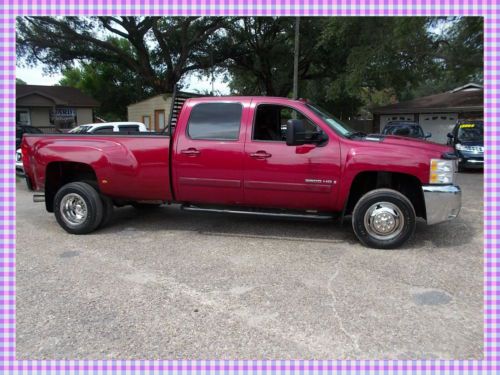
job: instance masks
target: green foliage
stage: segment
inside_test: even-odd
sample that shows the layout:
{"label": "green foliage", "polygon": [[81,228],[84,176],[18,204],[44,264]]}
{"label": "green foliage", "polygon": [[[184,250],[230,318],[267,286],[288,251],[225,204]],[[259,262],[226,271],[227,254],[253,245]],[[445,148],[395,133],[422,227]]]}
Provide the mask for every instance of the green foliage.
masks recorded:
{"label": "green foliage", "polygon": [[26,85],[27,83],[23,80],[19,78],[16,78],[16,85]]}
{"label": "green foliage", "polygon": [[156,93],[172,92],[174,86],[185,73],[207,68],[220,62],[226,55],[220,51],[225,45],[221,31],[227,21],[222,17],[90,17],[86,18],[70,17],[17,17],[17,36],[16,51],[21,64],[32,66],[42,61],[45,69],[51,71],[71,68],[75,60],[87,63],[98,63],[111,64],[134,73]]}
{"label": "green foliage", "polygon": [[64,69],[62,78],[58,85],[75,87],[95,99],[101,103],[100,107],[96,110],[96,115],[108,121],[127,120],[127,105],[149,97],[152,93],[152,89],[144,86],[141,81],[140,77],[130,71],[124,70],[118,66],[107,63],[82,63],[80,67]]}
{"label": "green foliage", "polygon": [[233,22],[227,29],[231,47],[230,54],[224,64],[228,71],[231,78],[229,85],[232,91],[239,94],[262,94],[274,96],[287,96],[292,87],[293,70],[289,68],[293,65],[293,19],[285,17],[247,17]]}
{"label": "green foliage", "polygon": [[[187,75],[193,73],[207,77],[215,70],[218,75],[224,75],[233,94],[292,96],[295,18],[283,17],[103,17],[78,18],[18,17],[17,52],[20,62],[29,66],[41,61],[48,70],[64,70],[65,81],[82,89],[103,103],[102,113],[111,116],[123,116],[126,104],[152,94],[168,92]],[[483,18],[473,17],[302,17],[300,23],[299,96],[309,98],[341,117],[366,115],[371,107],[448,90],[472,81],[481,83],[483,79]],[[76,60],[81,68],[72,67]]]}
{"label": "green foliage", "polygon": [[398,96],[400,101],[447,91],[461,86],[470,82],[483,83],[483,51],[484,45],[483,36],[483,17],[449,17],[447,18],[433,18],[428,21],[432,29],[431,36],[434,48],[433,50],[434,68],[431,75],[427,76],[415,85],[410,85],[399,91]]}
{"label": "green foliage", "polygon": [[[299,66],[300,96],[307,97],[341,116],[348,116],[367,112],[368,107],[386,104],[402,95],[411,96],[411,90],[430,77],[435,81],[440,78],[440,67],[436,60],[435,50],[436,42],[429,31],[431,19],[422,17],[352,17],[308,18],[301,18],[300,37],[300,62]],[[293,52],[294,18],[260,18],[246,20],[244,25],[229,32],[240,49],[228,66],[231,77],[230,87],[233,91],[251,94],[290,95],[293,72]]]}

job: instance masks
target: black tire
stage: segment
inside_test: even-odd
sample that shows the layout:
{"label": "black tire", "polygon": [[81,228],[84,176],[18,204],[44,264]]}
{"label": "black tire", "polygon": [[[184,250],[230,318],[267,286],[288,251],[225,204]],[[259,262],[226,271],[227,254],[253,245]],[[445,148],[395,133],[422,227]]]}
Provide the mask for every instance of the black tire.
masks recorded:
{"label": "black tire", "polygon": [[112,199],[106,196],[102,195],[101,194],[101,198],[103,206],[103,213],[101,222],[98,227],[102,228],[107,226],[111,220],[113,216],[114,206]]}
{"label": "black tire", "polygon": [[[95,230],[103,220],[103,203],[99,194],[92,186],[84,182],[72,182],[61,187],[56,194],[54,198],[54,212],[56,219],[61,227],[69,233],[74,234],[86,234]],[[78,212],[82,212],[77,208],[83,206],[75,203],[72,205],[76,207],[71,213],[70,210],[64,210],[64,206],[69,202],[78,202],[79,200],[84,202],[85,210],[85,214],[80,215],[81,218],[76,217]],[[72,216],[74,216],[74,221],[70,221]]]}
{"label": "black tire", "polygon": [[[416,216],[414,208],[412,204],[408,198],[402,194],[392,189],[377,189],[367,193],[360,198],[355,207],[352,216],[352,223],[354,232],[361,243],[368,247],[380,249],[393,249],[399,247],[403,244],[414,234],[416,226]],[[369,215],[371,211],[373,215]]]}
{"label": "black tire", "polygon": [[465,168],[462,163],[459,163],[458,166],[458,170],[456,170],[460,173],[464,172],[465,170]]}

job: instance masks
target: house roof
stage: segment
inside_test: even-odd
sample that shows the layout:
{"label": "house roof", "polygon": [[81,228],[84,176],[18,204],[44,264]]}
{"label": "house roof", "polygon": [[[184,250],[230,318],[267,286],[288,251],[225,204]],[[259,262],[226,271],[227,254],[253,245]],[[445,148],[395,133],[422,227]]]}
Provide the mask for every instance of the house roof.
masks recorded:
{"label": "house roof", "polygon": [[479,84],[473,83],[469,83],[454,89],[449,92],[455,92],[464,90],[482,90],[483,88],[483,86]]}
{"label": "house roof", "polygon": [[54,86],[32,85],[16,85],[16,99],[18,99],[32,95],[39,95],[51,99],[57,105],[76,107],[97,107],[101,104],[91,97],[83,93],[83,92],[76,88],[64,86]]}
{"label": "house roof", "polygon": [[377,114],[410,113],[453,111],[457,112],[470,111],[483,111],[483,90],[481,86],[471,89],[470,84],[457,89],[443,93],[423,97],[384,106],[372,109],[372,113]]}

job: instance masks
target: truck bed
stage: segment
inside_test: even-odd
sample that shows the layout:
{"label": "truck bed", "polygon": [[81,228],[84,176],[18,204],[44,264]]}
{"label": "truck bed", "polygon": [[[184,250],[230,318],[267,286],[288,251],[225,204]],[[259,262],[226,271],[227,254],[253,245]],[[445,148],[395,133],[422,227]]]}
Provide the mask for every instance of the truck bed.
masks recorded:
{"label": "truck bed", "polygon": [[62,169],[77,170],[85,165],[91,166],[101,192],[115,199],[156,200],[168,201],[172,199],[170,179],[170,162],[169,158],[170,136],[159,133],[149,133],[129,135],[128,134],[72,134],[56,135],[52,134],[38,135],[25,135],[22,146],[23,153],[30,150],[25,171],[27,177],[34,190],[42,191],[50,187],[51,179],[62,173]]}

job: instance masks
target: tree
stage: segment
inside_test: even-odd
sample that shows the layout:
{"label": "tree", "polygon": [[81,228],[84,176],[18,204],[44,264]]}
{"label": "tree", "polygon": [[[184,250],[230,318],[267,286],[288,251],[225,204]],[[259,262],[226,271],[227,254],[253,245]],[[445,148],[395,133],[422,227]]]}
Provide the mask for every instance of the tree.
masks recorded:
{"label": "tree", "polygon": [[431,36],[434,42],[435,72],[432,76],[427,77],[414,87],[409,87],[401,93],[400,98],[405,99],[447,91],[471,82],[483,83],[483,54],[484,46],[483,19],[479,17],[448,17],[446,18],[434,18],[430,20],[430,24],[435,31],[431,32]]}
{"label": "tree", "polygon": [[[216,67],[218,75],[224,74],[233,94],[290,96],[293,82],[294,18],[284,17],[104,17],[76,18],[25,17],[18,19],[17,48],[18,57],[28,65],[43,62],[48,70],[70,69],[74,61],[79,61],[82,76],[93,74],[111,79],[111,72],[118,77],[120,82],[133,81],[135,90],[150,94],[169,92],[186,76],[193,73],[207,75]],[[299,96],[307,97],[340,116],[349,116],[367,112],[370,107],[446,90],[471,81],[482,82],[483,20],[477,17],[303,17],[301,23],[299,70]],[[132,97],[122,98],[119,91],[130,86],[114,84],[110,87],[93,89],[96,93],[105,92],[104,102],[110,96],[121,98],[121,111]],[[97,84],[80,84],[97,88]]]}
{"label": "tree", "polygon": [[[362,17],[349,17],[315,18],[306,17],[301,19],[301,29],[299,75],[300,85],[299,96],[305,96],[340,114],[353,115],[369,99],[389,89],[398,93],[410,84],[414,84],[431,72],[433,66],[432,55],[433,42],[427,32],[428,19],[424,18]],[[249,17],[231,25],[228,34],[236,50],[226,62],[230,77],[230,88],[237,93],[289,96],[292,87],[293,59],[294,18],[273,18]]]}
{"label": "tree", "polygon": [[308,90],[310,94],[322,101],[338,114],[351,115],[357,114],[361,108],[365,111],[371,106],[383,104],[379,100],[384,97],[391,100],[409,86],[414,86],[427,76],[432,76],[435,68],[433,58],[433,41],[428,33],[428,19],[420,17],[411,18],[403,17],[352,17],[348,18],[330,18],[321,33],[319,50],[323,51],[319,64],[314,68],[318,71],[327,72],[320,85],[308,83],[314,89]]}
{"label": "tree", "polygon": [[[299,95],[315,101],[340,116],[349,116],[367,112],[370,107],[415,97],[423,93],[428,94],[458,86],[471,80],[482,81],[482,18],[382,17],[350,17],[312,18],[306,17],[301,19],[300,62],[299,76],[300,84]],[[235,93],[290,96],[293,67],[293,18],[257,18],[251,17],[231,25],[228,34],[237,51],[226,62],[230,87]],[[434,30],[439,23],[444,23],[445,34],[438,36]]]}
{"label": "tree", "polygon": [[16,78],[16,85],[26,85],[27,83],[23,80],[19,78]]}
{"label": "tree", "polygon": [[[241,94],[251,94],[289,96],[293,83],[294,38],[295,28],[295,18],[287,17],[246,17],[227,24],[227,31],[228,45],[232,48],[227,60],[221,65],[228,73],[229,86],[233,92]],[[310,68],[315,56],[316,37],[323,23],[323,18],[306,18],[301,21],[300,57],[299,62],[299,80],[311,79]]]}
{"label": "tree", "polygon": [[87,18],[69,17],[18,17],[17,22],[17,56],[30,66],[42,61],[47,69],[58,70],[70,68],[74,61],[95,62],[110,64],[134,73],[143,82],[156,93],[171,92],[175,84],[188,72],[210,68],[212,61],[215,65],[226,59],[220,47],[225,47],[224,43],[219,43],[226,20],[222,17],[91,17]]}
{"label": "tree", "polygon": [[63,72],[63,78],[59,81],[59,85],[75,87],[100,102],[100,106],[96,111],[96,115],[108,121],[117,121],[127,119],[127,105],[137,102],[150,96],[152,92],[152,88],[145,86],[136,73],[122,69],[114,64],[104,63],[81,63],[79,67],[65,69]]}

